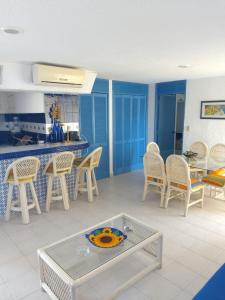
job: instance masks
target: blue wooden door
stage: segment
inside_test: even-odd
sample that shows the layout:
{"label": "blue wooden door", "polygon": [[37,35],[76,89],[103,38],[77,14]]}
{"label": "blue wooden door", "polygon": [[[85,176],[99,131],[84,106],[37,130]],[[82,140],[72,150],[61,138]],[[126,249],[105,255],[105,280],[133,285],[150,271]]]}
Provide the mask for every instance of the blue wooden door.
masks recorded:
{"label": "blue wooden door", "polygon": [[160,150],[160,152],[163,158],[166,159],[169,155],[174,153],[175,140],[175,136],[176,108],[176,95],[160,95],[158,100],[158,104],[157,133],[157,142],[159,146]]}
{"label": "blue wooden door", "polygon": [[122,95],[114,95],[113,102],[114,129],[113,132],[113,171],[115,175],[116,175],[144,167],[142,163],[146,145],[146,112],[147,100],[146,96]]}
{"label": "blue wooden door", "polygon": [[109,154],[108,131],[108,94],[102,93],[93,93],[90,95],[80,95],[80,129],[81,135],[85,136],[88,141],[90,146],[88,150],[89,153],[101,145],[103,148],[102,156],[99,167],[96,170],[96,175],[97,179],[109,177]]}

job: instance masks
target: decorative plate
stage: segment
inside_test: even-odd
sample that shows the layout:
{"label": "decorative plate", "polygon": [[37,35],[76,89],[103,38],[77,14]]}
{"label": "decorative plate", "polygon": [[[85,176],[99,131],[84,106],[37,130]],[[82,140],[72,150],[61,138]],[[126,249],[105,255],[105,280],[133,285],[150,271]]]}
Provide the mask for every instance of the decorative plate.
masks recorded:
{"label": "decorative plate", "polygon": [[88,234],[85,235],[88,240],[95,246],[101,248],[112,248],[117,246],[123,242],[127,237],[123,232],[116,228],[108,227],[104,227],[102,228],[98,228],[94,230]]}

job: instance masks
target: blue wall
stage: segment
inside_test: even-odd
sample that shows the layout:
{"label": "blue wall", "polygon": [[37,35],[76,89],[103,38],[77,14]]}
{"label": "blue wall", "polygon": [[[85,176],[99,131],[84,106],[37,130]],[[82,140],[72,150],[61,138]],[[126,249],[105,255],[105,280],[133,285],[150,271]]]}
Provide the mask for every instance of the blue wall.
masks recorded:
{"label": "blue wall", "polygon": [[[157,138],[158,130],[159,106],[159,97],[164,95],[165,96],[167,95],[186,94],[186,80],[181,80],[179,81],[174,81],[157,83],[156,85],[155,94],[155,112],[154,133],[154,139],[157,143],[158,142]],[[166,126],[168,126],[168,122],[166,122],[166,118],[175,118],[175,106],[171,105],[167,105],[169,106],[165,108],[165,122]],[[171,128],[169,129],[171,132],[175,130],[174,129],[171,121]],[[170,148],[168,144],[168,147],[170,150],[171,146]],[[168,156],[166,154],[164,158]],[[161,117],[163,118],[162,114]],[[166,129],[165,132],[166,134]]]}
{"label": "blue wall", "polygon": [[157,83],[156,86],[156,95],[176,94],[185,94],[186,92],[186,80],[182,80],[178,81],[174,81],[168,82]]}
{"label": "blue wall", "polygon": [[148,85],[136,83],[113,81],[113,125],[113,173],[116,175],[138,169],[143,167],[143,156],[145,152],[147,132],[147,109]]}
{"label": "blue wall", "polygon": [[81,135],[85,136],[89,142],[90,146],[88,150],[89,153],[101,145],[103,148],[102,156],[99,167],[96,170],[96,175],[97,179],[109,177],[109,151],[108,128],[108,96],[109,84],[108,80],[102,79],[96,79],[95,83],[92,90],[92,93],[88,95],[80,95],[80,129]]}

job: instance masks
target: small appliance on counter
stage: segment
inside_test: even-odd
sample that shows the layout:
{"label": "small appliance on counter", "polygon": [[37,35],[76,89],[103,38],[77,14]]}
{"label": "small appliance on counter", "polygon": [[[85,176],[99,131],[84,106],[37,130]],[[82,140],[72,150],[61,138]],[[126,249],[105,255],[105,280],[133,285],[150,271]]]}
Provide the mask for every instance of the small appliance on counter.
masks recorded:
{"label": "small appliance on counter", "polygon": [[69,134],[69,140],[72,141],[81,141],[80,134],[79,136],[79,131],[70,131]]}

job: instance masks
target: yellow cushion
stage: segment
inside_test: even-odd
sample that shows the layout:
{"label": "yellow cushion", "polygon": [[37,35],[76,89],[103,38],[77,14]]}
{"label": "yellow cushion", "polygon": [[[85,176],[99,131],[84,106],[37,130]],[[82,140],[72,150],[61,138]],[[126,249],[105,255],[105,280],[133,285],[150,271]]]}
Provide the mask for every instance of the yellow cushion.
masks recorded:
{"label": "yellow cushion", "polygon": [[210,173],[210,174],[206,176],[203,178],[202,179],[203,182],[207,184],[216,186],[220,187],[224,187],[225,185],[225,173],[222,175],[218,174],[214,174]]}
{"label": "yellow cushion", "polygon": [[211,175],[220,175],[225,176],[225,169],[218,169],[213,171],[212,171],[208,174]]}
{"label": "yellow cushion", "polygon": [[[196,190],[202,187],[203,185],[203,183],[197,179],[193,178],[191,180],[191,186],[192,190]],[[171,185],[180,189],[187,190],[187,186],[183,184],[172,182],[171,181]]]}
{"label": "yellow cushion", "polygon": [[147,180],[150,181],[159,183],[163,183],[163,180],[158,178],[150,177],[152,176],[147,176]]}

